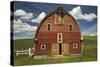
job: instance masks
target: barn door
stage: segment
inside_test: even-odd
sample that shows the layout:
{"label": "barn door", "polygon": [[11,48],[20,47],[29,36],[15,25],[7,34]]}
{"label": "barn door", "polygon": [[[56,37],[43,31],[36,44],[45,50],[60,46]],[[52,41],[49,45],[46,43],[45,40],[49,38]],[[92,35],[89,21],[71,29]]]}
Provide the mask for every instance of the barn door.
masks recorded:
{"label": "barn door", "polygon": [[62,53],[62,33],[57,33],[57,42],[59,46],[59,55],[63,54]]}
{"label": "barn door", "polygon": [[63,54],[62,53],[62,43],[59,43],[59,55]]}

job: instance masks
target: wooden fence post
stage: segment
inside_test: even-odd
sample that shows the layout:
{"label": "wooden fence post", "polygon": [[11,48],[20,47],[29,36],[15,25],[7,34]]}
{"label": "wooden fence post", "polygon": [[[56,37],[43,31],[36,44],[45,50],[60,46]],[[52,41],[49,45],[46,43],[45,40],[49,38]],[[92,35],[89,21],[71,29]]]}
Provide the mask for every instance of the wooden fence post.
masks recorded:
{"label": "wooden fence post", "polygon": [[18,56],[18,50],[16,53],[16,56]]}
{"label": "wooden fence post", "polygon": [[29,58],[31,55],[31,48],[29,48]]}

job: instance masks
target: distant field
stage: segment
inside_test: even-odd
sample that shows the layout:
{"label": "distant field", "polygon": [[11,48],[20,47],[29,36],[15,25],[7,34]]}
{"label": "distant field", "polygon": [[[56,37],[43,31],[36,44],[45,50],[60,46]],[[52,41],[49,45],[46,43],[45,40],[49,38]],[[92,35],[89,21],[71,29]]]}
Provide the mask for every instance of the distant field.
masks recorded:
{"label": "distant field", "polygon": [[20,56],[15,56],[15,51],[19,49],[24,49],[28,48],[32,47],[30,48],[34,47],[34,39],[27,39],[15,40],[14,43],[14,65],[27,65],[34,64],[32,65],[37,64],[42,64],[57,63],[63,63],[76,62],[91,61],[96,61],[97,59],[97,36],[84,36],[84,55],[78,55],[68,56],[64,56],[63,60],[62,58],[56,59],[47,59],[49,58],[41,59],[37,59],[39,60],[32,58],[34,57],[29,57],[24,55]]}
{"label": "distant field", "polygon": [[34,47],[34,39],[20,39],[18,40],[14,40],[14,49],[24,49],[29,48],[32,47],[30,48]]}
{"label": "distant field", "polygon": [[84,36],[84,43],[83,41],[84,45],[90,45],[95,44],[96,46],[97,42],[97,36]]}

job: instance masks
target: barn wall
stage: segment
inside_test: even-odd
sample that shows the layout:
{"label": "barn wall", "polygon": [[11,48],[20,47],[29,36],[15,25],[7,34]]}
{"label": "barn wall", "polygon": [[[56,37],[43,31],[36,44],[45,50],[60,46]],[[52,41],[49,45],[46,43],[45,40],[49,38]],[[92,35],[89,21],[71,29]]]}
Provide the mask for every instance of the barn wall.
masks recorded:
{"label": "barn wall", "polygon": [[35,44],[35,55],[50,55],[51,53],[51,43],[45,43],[46,45],[46,49],[45,50],[41,50],[41,44],[45,44],[43,43],[37,43],[39,44]]}
{"label": "barn wall", "polygon": [[[70,40],[69,43],[69,54],[80,54],[82,49],[82,44],[81,46],[80,40]],[[79,44],[77,46],[77,48],[73,48],[73,44],[77,44],[75,43]]]}
{"label": "barn wall", "polygon": [[[37,39],[38,42],[53,43],[57,43],[57,33],[60,33],[58,32],[47,32],[39,31],[37,35],[38,36]],[[81,32],[59,32],[62,33],[63,43],[67,43],[69,39],[70,40],[80,40],[80,36],[81,38],[80,33]]]}

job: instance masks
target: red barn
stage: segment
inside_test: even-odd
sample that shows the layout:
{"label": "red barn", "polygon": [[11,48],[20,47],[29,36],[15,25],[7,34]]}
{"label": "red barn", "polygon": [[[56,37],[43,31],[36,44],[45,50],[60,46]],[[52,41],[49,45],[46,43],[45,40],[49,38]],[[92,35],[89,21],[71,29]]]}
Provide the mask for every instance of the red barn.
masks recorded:
{"label": "red barn", "polygon": [[82,45],[81,34],[79,26],[77,22],[73,17],[72,15],[71,15],[62,8],[60,7],[58,7],[58,8],[49,14],[43,19],[38,27],[37,32],[36,30],[35,41],[35,55],[63,55],[78,54],[82,54],[83,50],[82,52]]}

